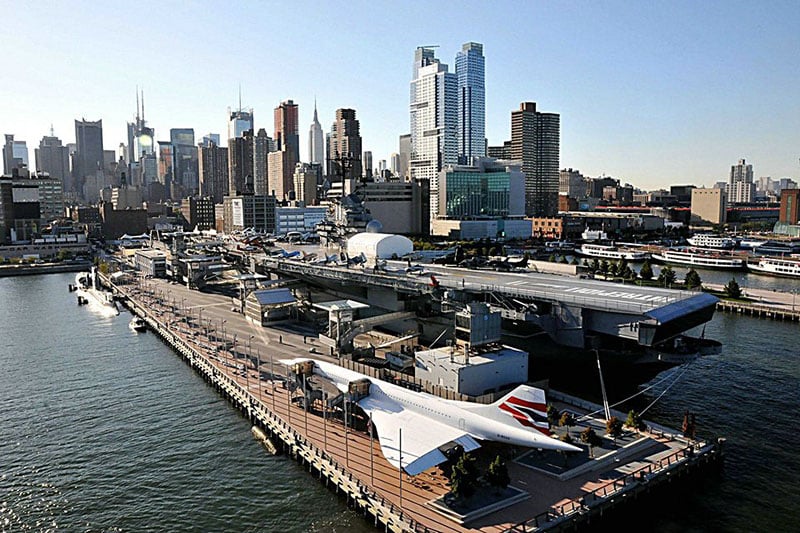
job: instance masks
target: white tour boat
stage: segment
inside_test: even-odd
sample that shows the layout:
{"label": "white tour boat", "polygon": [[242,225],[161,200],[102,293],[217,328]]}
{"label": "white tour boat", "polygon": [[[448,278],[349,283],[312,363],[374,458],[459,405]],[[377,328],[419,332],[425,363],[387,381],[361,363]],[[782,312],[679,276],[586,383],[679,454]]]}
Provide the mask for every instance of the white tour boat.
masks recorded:
{"label": "white tour boat", "polygon": [[764,257],[754,264],[748,264],[748,270],[758,273],[785,277],[800,278],[800,259],[779,258],[771,257]]}
{"label": "white tour boat", "polygon": [[734,255],[721,253],[716,250],[693,248],[668,248],[652,254],[653,259],[660,262],[695,267],[711,269],[728,269],[732,270],[743,269],[745,265],[745,259]]}
{"label": "white tour boat", "polygon": [[699,233],[687,239],[687,242],[693,246],[701,248],[733,249],[736,245],[736,240],[732,238],[706,233]]}
{"label": "white tour boat", "polygon": [[584,256],[604,259],[617,260],[624,259],[628,261],[644,261],[650,258],[650,254],[647,252],[636,250],[623,248],[610,245],[590,244],[584,244],[575,251]]}

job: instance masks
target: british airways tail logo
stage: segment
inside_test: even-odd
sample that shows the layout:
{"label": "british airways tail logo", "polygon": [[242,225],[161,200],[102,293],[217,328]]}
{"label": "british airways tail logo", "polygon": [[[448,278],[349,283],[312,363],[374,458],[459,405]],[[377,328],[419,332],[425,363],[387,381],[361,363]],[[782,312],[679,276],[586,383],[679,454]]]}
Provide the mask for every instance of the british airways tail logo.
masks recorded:
{"label": "british airways tail logo", "polygon": [[546,414],[546,406],[542,403],[533,402],[512,396],[498,407],[512,416],[523,426],[532,428],[546,435],[550,435],[548,420]]}

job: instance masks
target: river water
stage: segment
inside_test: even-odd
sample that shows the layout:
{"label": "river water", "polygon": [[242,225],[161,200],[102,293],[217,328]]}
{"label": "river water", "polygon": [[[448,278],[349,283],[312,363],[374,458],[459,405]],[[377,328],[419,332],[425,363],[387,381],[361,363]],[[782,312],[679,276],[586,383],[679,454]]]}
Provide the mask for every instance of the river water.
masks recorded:
{"label": "river water", "polygon": [[[0,279],[0,430],[0,531],[234,531],[238,532],[303,531],[372,531],[371,526],[293,461],[271,456],[252,438],[248,422],[152,334],[135,334],[128,329],[129,314],[104,319],[77,305],[67,290],[73,274]],[[657,376],[652,383],[658,384],[634,401],[640,409],[652,403],[676,375],[681,377],[646,414],[646,418],[677,427],[686,408],[697,414],[698,432],[707,437],[725,436],[728,453],[721,476],[695,480],[696,487],[666,505],[649,505],[647,529],[658,531],[793,531],[798,515],[800,464],[794,421],[800,409],[800,361],[797,325],[717,313],[705,335],[725,341],[724,352]]]}

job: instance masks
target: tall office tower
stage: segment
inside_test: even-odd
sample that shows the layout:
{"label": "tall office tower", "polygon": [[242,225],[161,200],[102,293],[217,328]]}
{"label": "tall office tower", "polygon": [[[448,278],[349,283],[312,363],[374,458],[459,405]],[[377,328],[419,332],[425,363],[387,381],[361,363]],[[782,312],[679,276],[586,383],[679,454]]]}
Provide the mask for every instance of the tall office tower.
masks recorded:
{"label": "tall office tower", "polygon": [[445,165],[456,164],[458,160],[458,82],[456,74],[448,72],[448,67],[435,58],[432,48],[419,47],[416,51],[411,86],[410,113],[411,141],[410,176],[412,180],[421,179],[430,180],[430,213],[432,220],[438,211],[438,173]]}
{"label": "tall office tower", "polygon": [[137,90],[137,108],[134,122],[127,123],[128,141],[128,164],[139,162],[143,155],[155,155],[155,139],[154,129],[147,126],[144,114],[144,96],[142,91],[140,104],[139,92]]}
{"label": "tall office tower", "polygon": [[221,142],[220,141],[220,134],[208,133],[202,137],[200,144],[204,147],[210,147],[212,142],[215,146],[220,146]]}
{"label": "tall office tower", "polygon": [[228,139],[240,137],[247,131],[254,131],[253,108],[245,109],[242,107],[241,86],[239,89],[239,101],[238,110],[233,110],[233,112],[229,106],[228,111],[229,118],[228,127]]}
{"label": "tall office tower", "polygon": [[158,182],[164,185],[165,191],[170,191],[173,185],[175,185],[174,150],[172,143],[164,141],[157,141],[158,149]]}
{"label": "tall office tower", "polygon": [[746,164],[745,159],[740,159],[737,165],[731,166],[729,182],[726,186],[726,190],[729,204],[743,204],[753,202],[755,194],[755,185],[753,182],[753,170],[751,164]]}
{"label": "tall office tower", "polygon": [[[174,178],[173,183],[177,192],[180,194],[180,198],[196,195],[199,190],[198,167],[198,155],[195,143],[195,137],[193,128],[170,129],[170,140],[173,147],[173,158]],[[177,200],[178,198],[172,197]]]}
{"label": "tall office tower", "polygon": [[4,174],[11,175],[14,168],[20,169],[24,167],[29,168],[28,152],[26,142],[24,141],[14,141],[14,134],[5,134],[5,143],[3,152],[4,168]]}
{"label": "tall office tower", "polygon": [[224,196],[228,195],[228,149],[219,146],[209,138],[207,146],[201,143],[198,148],[199,187],[201,196],[213,198],[215,204],[222,204]]}
{"label": "tall office tower", "polygon": [[309,136],[309,162],[312,163],[323,164],[325,157],[325,149],[323,131],[322,127],[318,119],[316,100],[315,103],[313,121],[310,127]]}
{"label": "tall office tower", "polygon": [[275,151],[275,145],[273,139],[268,136],[264,128],[260,128],[258,132],[253,138],[253,186],[255,195],[269,195],[268,180],[268,153]]}
{"label": "tall office tower", "polygon": [[70,181],[69,170],[69,155],[68,148],[64,146],[59,138],[53,135],[51,128],[51,136],[43,136],[40,142],[39,147],[35,149],[36,170],[39,172],[47,172],[51,178],[59,180],[63,185],[65,190],[69,190]]}
{"label": "tall office tower", "polygon": [[518,110],[511,113],[511,158],[522,162],[522,169],[525,175],[525,216],[542,217],[555,216],[558,211],[560,145],[560,115],[553,113],[541,113],[536,110],[536,104],[532,102],[523,102]]}
{"label": "tall office tower", "polygon": [[[280,165],[277,165],[278,160],[270,155],[269,182],[274,183],[280,180],[279,186],[270,186],[276,193],[278,200],[288,198],[288,194],[293,188],[293,176],[295,167],[299,160],[299,137],[298,106],[291,99],[281,103],[274,111],[274,136],[276,150],[284,154],[280,159]],[[281,176],[272,176],[272,169],[280,167]],[[277,196],[277,191],[282,191],[285,197]]]}
{"label": "tall office tower", "polygon": [[330,172],[329,177],[330,181],[358,180],[362,177],[362,140],[360,134],[360,125],[356,117],[356,111],[352,109],[341,108],[336,110],[336,119],[331,129],[328,155]]}
{"label": "tall office tower", "polygon": [[363,171],[363,175],[366,180],[371,180],[373,172],[373,155],[371,151],[364,151],[362,161]]}
{"label": "tall office tower", "polygon": [[407,181],[410,179],[410,169],[411,147],[411,134],[406,134],[399,137],[399,147],[398,149],[400,160],[398,172],[402,180]]}
{"label": "tall office tower", "polygon": [[81,197],[84,193],[83,187],[88,177],[95,178],[98,170],[102,170],[104,157],[103,150],[102,120],[88,121],[84,120],[75,120],[76,153],[73,162],[73,190]]}
{"label": "tall office tower", "polygon": [[241,137],[246,132],[254,129],[253,113],[252,109],[246,110],[241,109],[232,111],[228,108],[229,117],[228,130],[228,139],[232,138]]}
{"label": "tall office tower", "polygon": [[464,44],[456,56],[455,70],[458,81],[458,151],[460,163],[468,164],[473,157],[482,157],[486,155],[485,123],[485,60],[483,54],[483,45],[478,43],[470,42]]}
{"label": "tall office tower", "polygon": [[401,165],[401,158],[400,154],[395,152],[390,155],[390,169],[393,176],[397,176],[401,175],[400,171]]}
{"label": "tall office tower", "polygon": [[239,195],[249,193],[253,193],[253,130],[247,130],[239,137],[235,137],[228,140],[228,181],[229,179],[228,191],[230,195]]}

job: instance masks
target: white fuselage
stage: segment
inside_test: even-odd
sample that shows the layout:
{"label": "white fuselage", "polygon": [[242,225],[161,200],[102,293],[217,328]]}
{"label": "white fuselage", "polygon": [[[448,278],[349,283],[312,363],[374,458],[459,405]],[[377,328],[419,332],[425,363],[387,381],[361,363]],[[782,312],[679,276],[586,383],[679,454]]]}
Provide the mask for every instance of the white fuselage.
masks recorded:
{"label": "white fuselage", "polygon": [[423,392],[416,392],[346,369],[334,364],[315,360],[315,373],[332,381],[341,389],[346,390],[349,382],[366,378],[370,380],[370,395],[378,400],[386,400],[387,405],[400,404],[404,409],[432,419],[436,421],[461,430],[478,439],[487,440],[528,447],[570,450],[574,452],[575,448],[534,430],[515,426],[516,422],[513,417],[499,411],[496,417],[490,417],[474,412],[462,406],[477,407],[473,403],[442,399]]}

